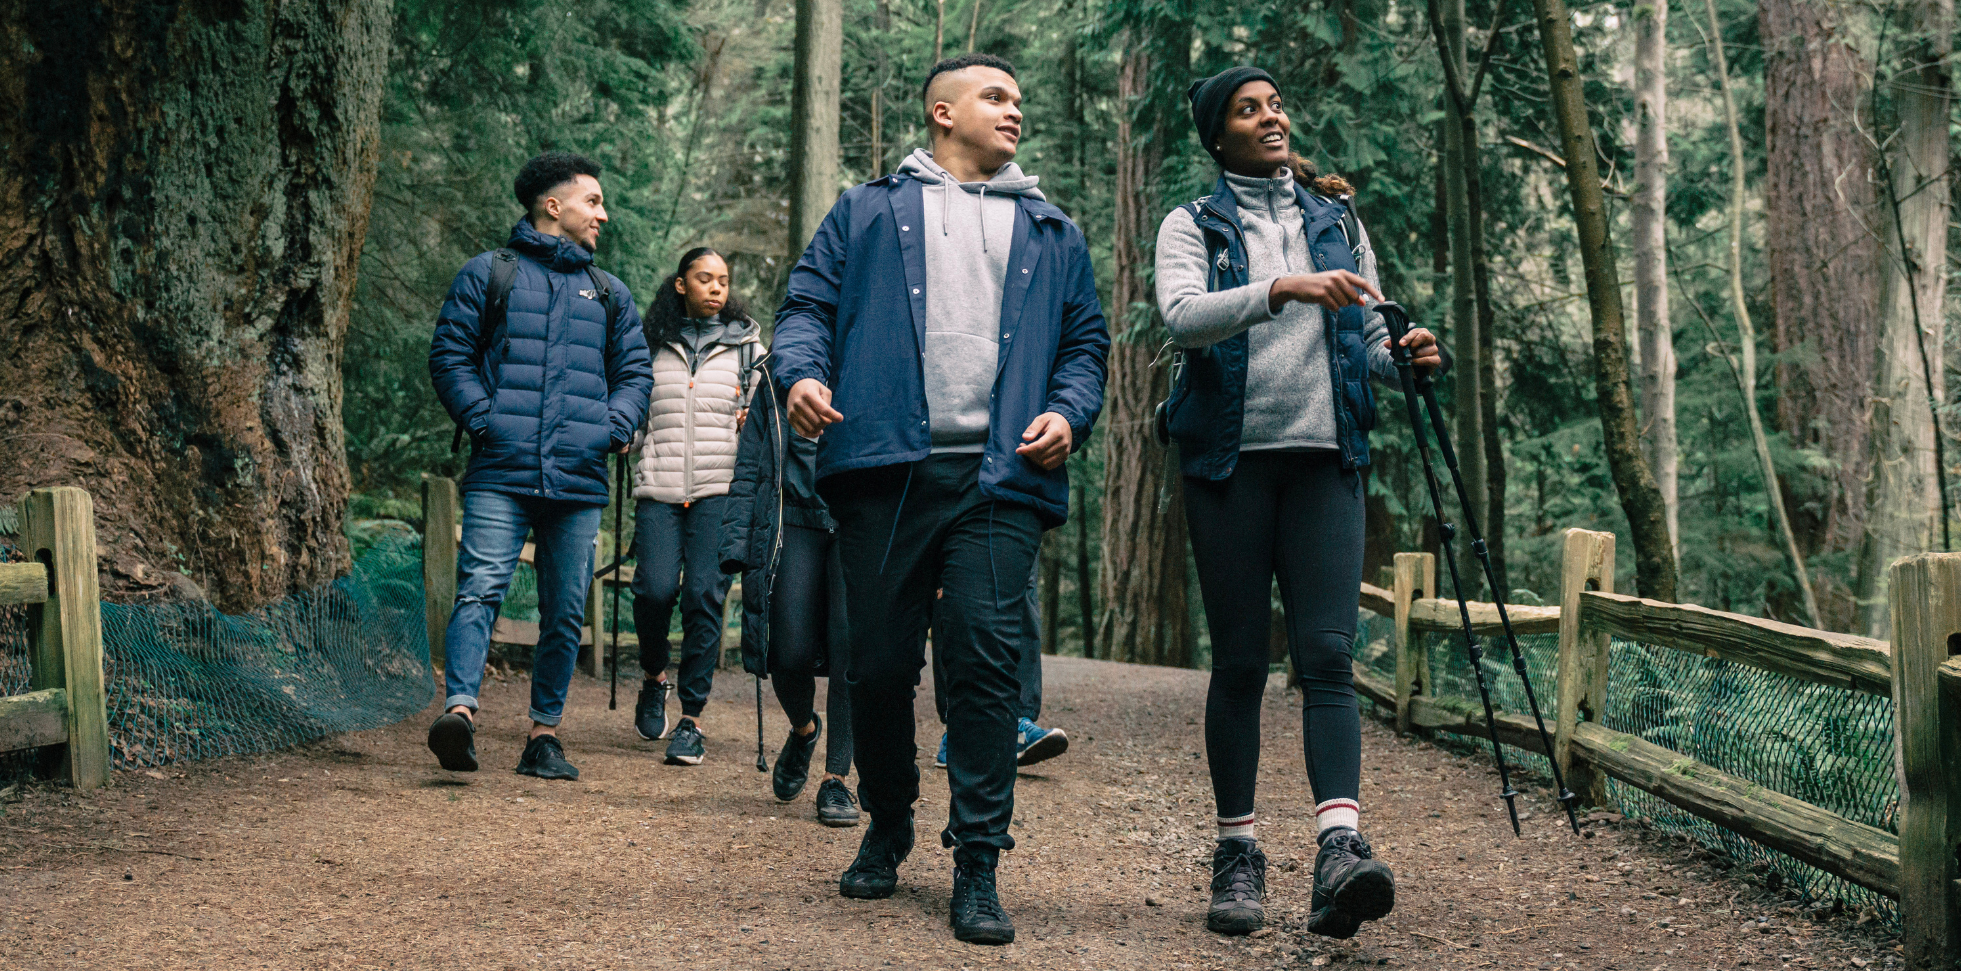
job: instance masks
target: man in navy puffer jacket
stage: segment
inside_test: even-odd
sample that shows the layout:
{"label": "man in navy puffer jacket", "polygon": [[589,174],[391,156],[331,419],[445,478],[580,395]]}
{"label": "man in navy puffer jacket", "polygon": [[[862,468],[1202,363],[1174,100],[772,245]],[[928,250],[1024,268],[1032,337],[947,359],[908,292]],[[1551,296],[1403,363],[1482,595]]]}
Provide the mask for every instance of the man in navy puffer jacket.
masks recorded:
{"label": "man in navy puffer jacket", "polygon": [[[464,505],[456,606],[445,633],[445,713],[430,727],[428,744],[446,770],[475,771],[474,718],[492,628],[528,534],[535,533],[540,622],[533,667],[530,738],[516,771],[542,778],[577,779],[556,736],[577,653],[593,562],[593,544],[608,498],[606,453],[624,450],[647,408],[653,376],[639,314],[625,285],[590,264],[606,217],[596,163],[572,153],[551,152],[528,161],[515,180],[515,194],[528,213],[513,229],[507,247],[518,254],[502,327],[486,335],[482,313],[496,253],[475,256],[456,277],[440,313],[429,357],[435,391],[454,420],[468,431],[474,448],[460,487]],[[619,309],[609,337],[604,293],[609,288]]]}

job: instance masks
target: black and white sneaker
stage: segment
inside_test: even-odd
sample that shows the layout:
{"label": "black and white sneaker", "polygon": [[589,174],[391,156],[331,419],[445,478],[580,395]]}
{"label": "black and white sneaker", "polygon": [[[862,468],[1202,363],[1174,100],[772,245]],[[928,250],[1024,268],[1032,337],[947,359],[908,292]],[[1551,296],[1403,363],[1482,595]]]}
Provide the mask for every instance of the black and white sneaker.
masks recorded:
{"label": "black and white sneaker", "polygon": [[950,919],[956,939],[969,943],[989,945],[1006,945],[1015,940],[1015,927],[999,901],[995,869],[971,862],[955,867],[950,907]]}
{"label": "black and white sneaker", "polygon": [[1355,936],[1362,922],[1379,919],[1390,913],[1394,905],[1395,887],[1393,872],[1386,864],[1373,859],[1371,845],[1354,829],[1340,827],[1329,831],[1322,839],[1315,866],[1311,913],[1306,926],[1310,932],[1331,938],[1346,939]]}
{"label": "black and white sneaker", "polygon": [[520,774],[551,780],[577,780],[580,771],[565,759],[561,743],[553,733],[530,738],[515,771]]}
{"label": "black and white sneaker", "polygon": [[1212,865],[1211,899],[1207,919],[1207,928],[1222,934],[1245,935],[1264,927],[1264,878],[1267,860],[1256,842],[1248,837],[1217,840]]}
{"label": "black and white sneaker", "polygon": [[703,737],[694,718],[684,717],[673,730],[670,743],[665,755],[665,763],[671,765],[699,765],[703,760],[705,753]]}
{"label": "black and white sneaker", "polygon": [[860,813],[855,800],[847,785],[840,779],[828,778],[821,783],[815,799],[817,817],[823,825],[831,827],[849,827],[859,825]]}
{"label": "black and white sneaker", "polygon": [[841,896],[858,899],[883,899],[891,897],[896,889],[897,867],[908,856],[914,841],[913,821],[909,816],[902,824],[892,826],[882,825],[875,820],[865,833],[856,859],[840,877],[839,887]]}
{"label": "black and white sneaker", "polygon": [[667,732],[667,717],[666,713],[667,699],[673,687],[666,681],[643,681],[635,707],[634,720],[637,733],[644,740],[652,741],[665,737]]}
{"label": "black and white sneaker", "polygon": [[449,771],[474,772],[480,768],[474,747],[474,721],[460,712],[448,712],[437,718],[428,731],[427,746],[437,757],[442,768]]}
{"label": "black and white sneaker", "polygon": [[813,713],[814,730],[808,735],[800,734],[793,728],[779,753],[772,775],[772,784],[775,797],[782,802],[789,802],[796,799],[807,782],[809,765],[818,740],[822,733],[822,719]]}

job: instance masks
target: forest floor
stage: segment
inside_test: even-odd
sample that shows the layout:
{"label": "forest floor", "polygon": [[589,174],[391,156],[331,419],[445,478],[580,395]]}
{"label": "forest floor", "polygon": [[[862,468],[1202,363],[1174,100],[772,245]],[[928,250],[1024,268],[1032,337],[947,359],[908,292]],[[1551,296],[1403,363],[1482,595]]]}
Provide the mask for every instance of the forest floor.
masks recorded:
{"label": "forest floor", "polygon": [[[958,944],[946,924],[951,858],[934,837],[947,807],[942,775],[929,764],[938,729],[926,698],[918,731],[925,782],[917,844],[894,899],[870,902],[839,898],[835,878],[852,857],[863,829],[826,830],[812,819],[812,785],[796,804],[777,804],[755,765],[751,680],[724,671],[705,720],[710,759],[698,768],[662,766],[663,744],[639,741],[629,723],[631,692],[609,713],[603,683],[577,679],[563,737],[582,779],[554,784],[512,774],[523,736],[524,676],[488,683],[479,774],[440,771],[422,745],[429,712],[388,728],[338,737],[303,749],[116,775],[111,787],[90,794],[41,785],[0,797],[0,968],[684,968],[695,969],[917,968],[1164,969],[1347,967],[1579,969],[1882,968],[1899,963],[1884,925],[1799,907],[1721,870],[1721,863],[1613,817],[1599,817],[1576,839],[1541,791],[1529,796],[1524,840],[1512,838],[1486,759],[1465,757],[1365,724],[1364,822],[1379,855],[1398,870],[1398,908],[1347,943],[1313,937],[1302,929],[1311,887],[1311,802],[1299,748],[1299,699],[1272,680],[1266,704],[1260,835],[1269,855],[1268,930],[1251,939],[1222,938],[1203,929],[1213,816],[1201,742],[1205,673],[1059,658],[1048,662],[1046,723],[1069,730],[1070,751],[1021,775],[1014,851],[1004,858],[1000,885],[1020,938],[1003,949]],[[788,726],[771,702],[766,742],[772,759]]]}

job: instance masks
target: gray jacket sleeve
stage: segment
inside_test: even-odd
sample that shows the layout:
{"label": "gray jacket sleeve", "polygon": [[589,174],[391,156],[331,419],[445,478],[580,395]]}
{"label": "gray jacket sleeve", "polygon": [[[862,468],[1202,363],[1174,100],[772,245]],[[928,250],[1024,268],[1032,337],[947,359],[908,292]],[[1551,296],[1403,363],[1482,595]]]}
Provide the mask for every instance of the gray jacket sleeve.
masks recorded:
{"label": "gray jacket sleeve", "polygon": [[1274,319],[1267,306],[1273,276],[1230,290],[1207,292],[1209,269],[1205,241],[1190,212],[1181,206],[1171,211],[1161,224],[1156,243],[1155,274],[1158,303],[1173,341],[1184,348],[1205,347],[1241,333],[1256,324]]}

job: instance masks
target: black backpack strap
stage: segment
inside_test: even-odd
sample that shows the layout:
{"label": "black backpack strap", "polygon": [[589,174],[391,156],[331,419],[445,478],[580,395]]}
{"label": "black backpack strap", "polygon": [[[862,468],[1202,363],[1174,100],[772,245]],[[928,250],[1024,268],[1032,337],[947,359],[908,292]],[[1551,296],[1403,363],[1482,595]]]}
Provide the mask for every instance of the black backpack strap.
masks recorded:
{"label": "black backpack strap", "polygon": [[[493,252],[490,276],[485,290],[480,313],[478,338],[475,348],[475,362],[480,365],[505,327],[510,293],[513,287],[519,259],[515,249],[501,248]],[[452,454],[459,452],[465,431],[463,425],[459,423],[453,435]]]}
{"label": "black backpack strap", "polygon": [[1359,268],[1359,256],[1362,246],[1362,240],[1358,217],[1355,212],[1352,197],[1343,195],[1336,200],[1343,208],[1341,219],[1341,227],[1352,254],[1356,255]]}

